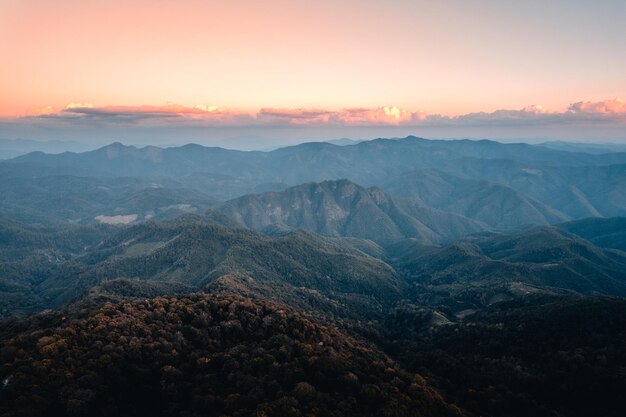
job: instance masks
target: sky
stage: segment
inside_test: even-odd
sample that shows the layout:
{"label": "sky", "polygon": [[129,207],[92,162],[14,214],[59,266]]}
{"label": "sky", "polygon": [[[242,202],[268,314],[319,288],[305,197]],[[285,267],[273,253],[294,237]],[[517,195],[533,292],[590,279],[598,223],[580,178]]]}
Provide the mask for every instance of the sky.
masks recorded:
{"label": "sky", "polygon": [[242,148],[260,148],[304,141],[348,137],[358,139],[412,134],[436,138],[484,138],[533,141],[556,139],[579,141],[626,142],[626,2],[622,0],[528,0],[523,2],[496,0],[291,1],[129,0],[0,0],[0,139],[65,140],[168,144],[195,142]]}

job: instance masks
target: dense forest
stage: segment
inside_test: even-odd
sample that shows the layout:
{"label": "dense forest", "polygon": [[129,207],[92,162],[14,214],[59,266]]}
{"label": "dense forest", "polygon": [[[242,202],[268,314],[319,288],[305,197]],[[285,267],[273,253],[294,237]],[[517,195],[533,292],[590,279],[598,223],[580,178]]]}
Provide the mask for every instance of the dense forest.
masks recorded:
{"label": "dense forest", "polygon": [[462,414],[454,407],[448,406],[420,375],[407,372],[373,346],[357,341],[338,330],[318,325],[290,308],[261,301],[254,301],[232,297],[197,294],[184,297],[115,303],[72,312],[43,315],[28,323],[17,323],[5,327],[0,375],[3,385],[0,397],[0,413],[7,416],[67,415],[86,416],[126,415],[297,416],[453,416]]}

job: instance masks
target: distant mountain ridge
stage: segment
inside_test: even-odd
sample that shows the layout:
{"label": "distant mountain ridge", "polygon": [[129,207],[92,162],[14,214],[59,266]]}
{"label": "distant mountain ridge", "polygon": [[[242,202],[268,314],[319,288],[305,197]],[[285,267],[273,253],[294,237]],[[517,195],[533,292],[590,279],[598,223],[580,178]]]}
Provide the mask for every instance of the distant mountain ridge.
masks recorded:
{"label": "distant mountain ridge", "polygon": [[460,216],[443,212],[406,200],[397,200],[390,197],[377,187],[367,189],[347,180],[339,180],[305,184],[289,188],[283,191],[249,195],[226,202],[217,209],[247,227],[257,230],[302,228],[323,235],[353,237],[368,239],[384,244],[403,238],[415,238],[424,242],[436,242],[450,240],[461,236],[486,230],[485,225]]}
{"label": "distant mountain ridge", "polygon": [[[292,183],[329,179],[346,178],[368,184],[364,179],[372,174],[383,172],[390,169],[399,172],[415,169],[416,165],[433,168],[438,166],[440,161],[448,161],[460,158],[509,159],[532,164],[548,163],[560,166],[608,165],[626,163],[626,153],[614,153],[599,155],[553,150],[543,147],[524,144],[505,144],[493,141],[452,140],[448,141],[409,137],[402,139],[379,139],[361,142],[350,146],[338,146],[330,143],[314,142],[282,148],[270,152],[252,151],[237,151],[191,144],[170,148],[126,146],[118,142],[96,150],[77,154],[68,152],[55,155],[35,152],[3,162],[10,165],[35,164],[47,169],[57,169],[67,174],[84,169],[100,175],[119,176],[184,176],[198,171],[243,176],[254,174],[263,174],[266,180],[286,179]],[[354,177],[347,175],[352,172]]]}
{"label": "distant mountain ridge", "polygon": [[[505,144],[492,141],[434,140],[408,137],[403,139],[378,139],[345,146],[316,142],[281,148],[268,152],[255,151],[247,152],[191,144],[179,147],[163,148],[151,146],[140,148],[115,143],[91,152],[50,155],[36,152],[0,163],[0,176],[7,181],[35,181],[43,178],[60,176],[105,179],[128,177],[188,189],[201,194],[211,201],[225,201],[251,193],[280,190],[305,183],[346,179],[366,187],[377,186],[392,196],[415,200],[424,206],[463,216],[497,229],[510,230],[533,225],[551,224],[588,217],[607,217],[626,216],[626,153],[620,152],[597,154],[550,149],[544,146],[523,144]],[[12,207],[13,213],[34,207]],[[184,196],[178,196],[179,204],[186,204]]]}
{"label": "distant mountain ridge", "polygon": [[14,158],[32,152],[40,151],[55,154],[67,151],[82,152],[94,149],[99,146],[82,143],[75,141],[61,141],[57,140],[43,141],[20,139],[0,139],[0,160]]}

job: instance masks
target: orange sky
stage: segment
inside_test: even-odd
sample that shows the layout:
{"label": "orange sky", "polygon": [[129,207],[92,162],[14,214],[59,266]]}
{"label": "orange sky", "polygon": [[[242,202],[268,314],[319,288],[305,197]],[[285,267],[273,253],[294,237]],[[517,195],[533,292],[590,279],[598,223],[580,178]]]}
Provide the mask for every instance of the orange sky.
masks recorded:
{"label": "orange sky", "polygon": [[70,103],[93,103],[97,106],[128,106],[178,104],[192,106],[200,104],[255,112],[262,108],[313,108],[334,109],[394,106],[414,112],[422,110],[435,114],[452,115],[501,109],[520,109],[536,103],[552,110],[564,111],[570,103],[626,97],[626,37],[623,23],[626,18],[626,1],[550,1],[507,2],[487,0],[445,1],[268,1],[73,0],[0,0],[0,116],[12,117],[36,114],[49,106],[58,111]]}

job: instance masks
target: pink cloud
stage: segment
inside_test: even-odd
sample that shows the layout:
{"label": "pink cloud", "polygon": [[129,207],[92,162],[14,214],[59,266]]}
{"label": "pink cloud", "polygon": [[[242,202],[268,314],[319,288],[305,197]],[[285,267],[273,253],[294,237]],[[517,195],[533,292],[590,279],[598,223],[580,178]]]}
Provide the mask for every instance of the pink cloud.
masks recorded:
{"label": "pink cloud", "polygon": [[544,114],[548,113],[546,109],[541,105],[533,105],[522,108],[520,111],[525,113],[538,114]]}
{"label": "pink cloud", "polygon": [[610,99],[612,100],[607,100],[596,102],[583,101],[571,104],[568,109],[568,111],[574,113],[597,114],[626,114],[626,105],[623,99]]}
{"label": "pink cloud", "polygon": [[413,112],[393,106],[387,106],[371,108],[347,108],[338,110],[294,108],[263,108],[255,112],[249,112],[216,106],[168,104],[161,106],[148,105],[138,106],[99,106],[89,103],[71,103],[59,111],[52,111],[49,107],[31,116],[23,118],[21,122],[38,124],[113,125],[166,126],[170,127],[183,126],[215,127],[230,126],[312,126],[348,126],[352,127],[385,126],[396,126],[415,127],[505,125],[517,126],[521,125],[571,123],[596,123],[607,122],[620,124],[626,122],[626,107],[623,100],[614,99],[597,102],[583,101],[571,104],[565,112],[550,111],[539,105],[532,105],[516,110],[498,110],[491,112],[480,112],[454,116],[447,116],[427,113],[423,111]]}
{"label": "pink cloud", "polygon": [[329,122],[335,113],[332,111],[312,109],[286,109],[262,108],[256,115],[256,119],[264,123],[281,123],[295,125],[324,124]]}
{"label": "pink cloud", "polygon": [[283,109],[265,108],[260,110],[256,116],[258,120],[268,123],[275,122],[283,123],[291,125],[315,125],[322,124],[355,126],[382,125],[394,125],[407,124],[414,121],[426,120],[427,116],[424,112],[419,112],[415,113],[393,106],[386,106],[374,108],[352,108],[337,110],[303,109]]}
{"label": "pink cloud", "polygon": [[413,113],[403,109],[393,106],[383,106],[385,107],[371,108],[367,108],[345,109],[338,112],[336,119],[340,123],[348,125],[385,125],[387,124],[394,125],[407,123],[413,121]]}

